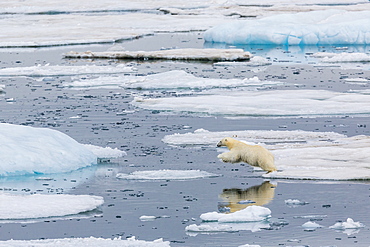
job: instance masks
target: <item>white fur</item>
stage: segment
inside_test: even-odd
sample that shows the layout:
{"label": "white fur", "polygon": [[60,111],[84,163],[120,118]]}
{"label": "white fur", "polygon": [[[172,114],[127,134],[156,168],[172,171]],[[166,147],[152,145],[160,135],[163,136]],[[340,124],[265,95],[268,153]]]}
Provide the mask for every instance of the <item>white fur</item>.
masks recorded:
{"label": "white fur", "polygon": [[272,172],[277,170],[274,164],[274,157],[268,150],[261,146],[257,145],[249,145],[243,142],[236,140],[232,138],[223,138],[216,146],[226,146],[230,151],[218,155],[217,157],[221,159],[224,162],[233,163],[244,162],[250,164],[248,165],[259,167],[266,171]]}

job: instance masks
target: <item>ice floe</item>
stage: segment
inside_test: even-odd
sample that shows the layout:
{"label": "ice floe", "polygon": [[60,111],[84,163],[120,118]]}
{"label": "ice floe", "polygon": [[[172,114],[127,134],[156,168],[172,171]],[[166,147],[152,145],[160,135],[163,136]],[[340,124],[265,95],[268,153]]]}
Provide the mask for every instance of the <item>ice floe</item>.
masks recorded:
{"label": "ice floe", "polygon": [[315,222],[309,221],[305,223],[301,226],[307,231],[312,231],[318,228],[322,228],[323,226]]}
{"label": "ice floe", "polygon": [[44,128],[39,128],[1,123],[0,126],[0,144],[1,142],[0,156],[2,161],[0,165],[0,176],[15,175],[54,173],[66,172],[95,164],[97,163],[97,156],[82,145],[70,137],[56,130]]}
{"label": "ice floe", "polygon": [[370,55],[369,55],[365,53],[344,53],[346,52],[340,53],[339,53],[319,52],[312,55],[312,56],[321,58],[321,62],[328,63],[341,63],[360,62],[370,62]]}
{"label": "ice floe", "polygon": [[236,135],[238,140],[250,141],[257,142],[269,149],[275,155],[275,162],[279,171],[263,175],[267,178],[309,179],[340,180],[366,180],[370,179],[369,165],[370,161],[368,154],[370,151],[370,137],[362,135],[350,137],[336,133],[328,132],[285,131],[240,131],[212,132],[204,130],[198,130],[193,133],[177,134],[169,135],[164,137],[163,141],[172,145],[212,145],[216,146],[217,141],[224,137]]}
{"label": "ice floe", "polygon": [[246,52],[242,49],[202,49],[189,48],[185,49],[174,49],[155,51],[127,51],[105,52],[71,52],[64,54],[64,57],[69,58],[97,58],[120,59],[132,59],[151,60],[155,59],[178,60],[189,60],[212,61],[238,61],[249,60],[251,55],[249,52]]}
{"label": "ice floe", "polygon": [[45,219],[45,218],[69,216],[91,211],[101,206],[104,202],[103,198],[99,196],[81,195],[43,195],[39,194],[27,195],[13,195],[0,193],[0,222],[11,222],[15,221]]}
{"label": "ice floe", "polygon": [[158,170],[140,171],[136,171],[129,174],[121,173],[119,173],[115,176],[120,179],[137,180],[179,180],[194,179],[212,177],[218,177],[219,175],[203,171],[197,170],[169,170],[163,169],[165,170]]}
{"label": "ice floe", "polygon": [[347,221],[343,222],[338,222],[328,228],[339,230],[352,229],[356,229],[365,227],[365,225],[359,222],[355,222],[352,218],[348,218]]}
{"label": "ice floe", "polygon": [[0,246],[7,247],[11,247],[32,246],[36,247],[41,246],[46,246],[65,247],[69,246],[90,247],[98,247],[102,246],[109,247],[164,247],[170,247],[170,242],[159,239],[152,241],[137,240],[135,237],[133,237],[126,239],[117,238],[111,239],[98,238],[92,237],[87,238],[74,238],[54,239],[32,240],[14,240],[0,241]]}
{"label": "ice floe", "polygon": [[287,199],[286,201],[285,199],[285,204],[290,207],[295,207],[305,205],[310,203],[296,199]]}
{"label": "ice floe", "polygon": [[243,91],[227,91],[223,90],[215,91],[207,95],[175,97],[153,98],[137,98],[131,102],[132,104],[141,108],[153,110],[183,112],[201,114],[240,117],[297,117],[308,116],[312,117],[350,115],[358,115],[369,114],[370,104],[370,95],[358,91],[350,93],[344,93],[325,90],[306,90],[287,90]]}
{"label": "ice floe", "polygon": [[205,78],[197,77],[191,74],[181,70],[173,70],[171,71],[143,76],[132,76],[128,75],[112,76],[103,76],[93,79],[85,79],[75,80],[71,82],[65,82],[63,86],[78,89],[83,89],[90,88],[88,89],[107,87],[118,87],[122,88],[146,90],[153,89],[200,89],[223,88],[250,87],[253,89],[260,87],[271,85],[276,85],[283,84],[283,82],[275,81],[267,81],[261,80],[257,77],[241,79],[223,79]]}
{"label": "ice floe", "polygon": [[330,45],[335,44],[348,45],[361,44],[363,45],[370,44],[370,27],[368,26],[370,11],[359,11],[355,12],[342,10],[325,10],[323,11],[314,11],[299,13],[277,15],[254,20],[239,20],[216,26],[206,31],[204,37],[207,42],[221,42],[231,44],[250,44],[293,45]]}
{"label": "ice floe", "polygon": [[38,66],[22,67],[14,67],[4,68],[0,69],[0,76],[20,76],[35,77],[58,76],[86,75],[89,74],[105,74],[128,73],[136,71],[133,67],[129,67],[124,65],[110,66],[97,66],[93,65],[79,66],[72,66],[54,65],[56,66],[48,65],[36,65]]}
{"label": "ice floe", "polygon": [[114,158],[118,158],[126,155],[128,154],[124,151],[117,149],[119,148],[102,147],[89,144],[84,144],[84,148],[85,147],[95,154],[99,159]]}
{"label": "ice floe", "polygon": [[241,222],[251,222],[262,221],[267,219],[271,217],[271,210],[265,207],[259,206],[250,206],[246,208],[229,214],[214,212],[205,213],[199,216],[204,222],[211,222],[215,221],[225,223],[229,223],[234,222],[232,223]]}

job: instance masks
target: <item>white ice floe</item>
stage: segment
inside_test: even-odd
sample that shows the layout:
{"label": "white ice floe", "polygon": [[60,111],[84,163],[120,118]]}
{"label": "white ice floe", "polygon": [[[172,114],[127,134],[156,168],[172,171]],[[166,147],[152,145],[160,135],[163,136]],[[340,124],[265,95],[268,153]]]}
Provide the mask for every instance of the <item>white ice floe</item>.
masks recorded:
{"label": "white ice floe", "polygon": [[227,225],[223,225],[215,224],[214,225],[208,224],[203,224],[199,225],[193,224],[186,227],[185,230],[189,232],[211,233],[224,232],[234,232],[239,231],[234,229],[233,230],[232,226]]}
{"label": "white ice floe", "polygon": [[287,199],[286,201],[285,199],[285,204],[290,207],[295,207],[305,205],[310,203],[296,199]]}
{"label": "white ice floe", "polygon": [[129,174],[119,173],[115,176],[120,179],[137,180],[179,180],[194,179],[212,177],[218,177],[219,175],[198,170],[168,170],[164,169],[166,170],[160,170],[140,171],[136,171]]}
{"label": "white ice floe", "polygon": [[206,31],[204,37],[207,42],[220,42],[232,44],[255,44],[288,45],[315,45],[338,44],[345,45],[364,44],[370,44],[370,30],[369,21],[370,11],[358,11],[354,12],[350,11],[332,9],[323,11],[313,11],[300,13],[276,15],[259,19],[249,20],[239,20],[216,26]]}
{"label": "white ice floe", "polygon": [[66,82],[62,85],[76,89],[83,89],[90,88],[88,89],[107,87],[118,87],[122,88],[146,90],[151,89],[200,89],[223,88],[248,87],[256,88],[271,85],[276,85],[283,84],[283,82],[275,81],[267,81],[261,80],[257,77],[241,79],[226,79],[204,78],[198,77],[181,70],[173,70],[171,71],[143,76],[132,76],[128,75],[112,76],[103,76],[93,79],[83,79],[70,82]]}
{"label": "white ice floe", "polygon": [[343,222],[338,222],[328,228],[339,230],[352,229],[356,229],[365,227],[365,225],[359,222],[355,222],[352,218],[348,218],[347,221]]}
{"label": "white ice floe", "polygon": [[104,199],[100,196],[80,195],[42,195],[38,194],[28,195],[22,195],[0,194],[0,222],[5,220],[9,222],[17,220],[33,220],[41,218],[58,217],[74,215],[94,210],[104,203]]}
{"label": "white ice floe", "polygon": [[163,141],[172,145],[216,145],[219,140],[225,137],[232,136],[237,136],[236,138],[243,141],[251,141],[259,143],[269,149],[275,155],[275,161],[278,171],[273,173],[262,175],[267,178],[311,179],[340,180],[370,179],[370,172],[369,167],[370,159],[368,155],[370,151],[370,137],[362,135],[351,137],[331,132],[284,131],[236,131],[212,132],[201,129],[191,133],[169,135],[164,137]]}
{"label": "white ice floe", "polygon": [[220,90],[217,92],[213,91],[211,94],[205,95],[175,97],[153,98],[136,98],[131,104],[146,109],[168,111],[195,113],[199,114],[247,117],[284,117],[288,116],[292,117],[311,116],[316,117],[325,116],[354,115],[369,114],[370,104],[370,95],[359,91],[351,93],[344,93],[325,90],[293,90],[249,91],[232,91]]}
{"label": "white ice floe", "polygon": [[87,238],[73,238],[55,239],[33,240],[14,240],[0,241],[0,247],[16,247],[27,246],[40,247],[44,246],[67,247],[71,246],[88,247],[102,247],[100,246],[109,247],[170,247],[170,242],[159,239],[152,241],[137,240],[133,237],[126,239],[117,238],[111,239],[98,238],[92,237]]}
{"label": "white ice floe", "polygon": [[225,213],[211,212],[202,214],[200,217],[204,222],[209,222],[216,221],[221,223],[225,223],[248,222],[253,222],[262,221],[267,219],[271,217],[271,210],[265,207],[257,206],[250,206],[246,208],[232,213],[226,214]]}
{"label": "white ice floe", "polygon": [[323,226],[315,222],[309,221],[305,223],[301,226],[304,228],[306,229],[304,230],[311,230],[311,231],[316,229],[318,228],[322,228]]}
{"label": "white ice floe", "polygon": [[250,52],[246,52],[242,49],[205,49],[187,48],[185,49],[174,49],[154,51],[126,51],[104,52],[69,52],[63,55],[68,58],[98,58],[121,59],[136,59],[151,60],[155,59],[178,60],[191,60],[214,61],[230,61],[249,60],[251,56]]}
{"label": "white ice floe", "polygon": [[83,146],[92,152],[99,158],[103,159],[108,158],[118,158],[126,155],[128,154],[124,151],[117,149],[119,148],[102,147],[89,144],[84,144]]}
{"label": "white ice floe", "polygon": [[151,216],[143,215],[138,218],[142,221],[152,221],[156,219],[158,217],[154,216]]}
{"label": "white ice floe", "polygon": [[311,141],[324,141],[330,139],[332,140],[345,137],[345,135],[340,134],[333,132],[314,132],[298,130],[292,131],[282,131],[260,130],[251,130],[229,131],[224,131],[214,132],[203,129],[198,129],[193,132],[190,132],[182,134],[176,133],[171,135],[167,135],[161,140],[164,142],[171,145],[211,145],[215,146],[220,140],[226,137],[232,137],[234,136],[238,139],[256,143],[276,143],[276,145],[279,143],[285,143],[286,146],[290,143],[295,143]]}
{"label": "white ice floe", "polygon": [[370,62],[370,55],[365,53],[345,53],[347,52],[339,53],[319,52],[312,55],[312,56],[316,57],[321,58],[321,62],[328,63],[344,63],[363,62]]}
{"label": "white ice floe", "polygon": [[129,73],[135,71],[133,67],[128,67],[123,65],[111,66],[97,66],[93,65],[79,66],[72,66],[54,65],[56,66],[48,65],[37,65],[39,66],[21,67],[16,67],[4,68],[0,69],[0,76],[22,76],[35,77],[58,76],[86,75],[89,74],[106,74]]}
{"label": "white ice floe", "polygon": [[97,163],[97,156],[82,145],[70,137],[56,130],[44,128],[37,128],[25,126],[0,123],[0,142],[1,146],[0,153],[1,160],[0,169],[0,176],[15,175],[37,174],[50,173],[58,173],[71,171]]}

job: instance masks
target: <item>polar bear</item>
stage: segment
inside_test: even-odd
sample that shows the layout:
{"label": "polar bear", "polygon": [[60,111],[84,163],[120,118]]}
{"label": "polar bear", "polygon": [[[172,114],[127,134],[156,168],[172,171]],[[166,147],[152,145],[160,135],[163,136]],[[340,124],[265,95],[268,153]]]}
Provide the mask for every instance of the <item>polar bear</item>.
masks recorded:
{"label": "polar bear", "polygon": [[243,162],[247,163],[252,166],[260,167],[261,168],[269,173],[277,170],[274,164],[274,158],[273,154],[263,147],[258,145],[249,145],[243,142],[228,137],[221,140],[217,145],[217,147],[226,146],[230,151],[218,155],[217,157],[224,162],[233,163]]}

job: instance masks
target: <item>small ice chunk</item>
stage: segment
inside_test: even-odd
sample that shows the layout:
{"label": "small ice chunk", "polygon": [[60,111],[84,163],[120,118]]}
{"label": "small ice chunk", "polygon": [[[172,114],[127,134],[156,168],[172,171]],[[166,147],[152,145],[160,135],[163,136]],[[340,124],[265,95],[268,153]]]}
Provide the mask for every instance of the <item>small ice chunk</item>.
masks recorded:
{"label": "small ice chunk", "polygon": [[140,171],[136,171],[129,174],[121,173],[119,173],[115,176],[120,179],[137,180],[176,180],[193,179],[211,177],[215,177],[219,176],[219,175],[198,170],[169,170],[166,169],[162,170],[158,170]]}
{"label": "small ice chunk", "polygon": [[311,221],[309,221],[305,223],[301,226],[307,230],[315,230],[316,228],[320,228],[324,227],[319,224]]}
{"label": "small ice chunk", "polygon": [[294,207],[308,204],[310,203],[296,199],[287,199],[286,201],[285,199],[285,204],[291,207]]}
{"label": "small ice chunk", "polygon": [[355,221],[351,218],[348,218],[347,221],[343,222],[338,222],[328,228],[339,230],[352,229],[356,229],[365,227],[365,225],[359,222],[353,222]]}
{"label": "small ice chunk", "polygon": [[150,216],[144,215],[142,217],[141,215],[139,219],[142,221],[152,221],[156,219],[158,217],[154,216]]}
{"label": "small ice chunk", "polygon": [[186,227],[185,230],[191,232],[236,232],[239,230],[233,230],[233,228],[231,226],[227,225],[218,225],[220,224],[214,225],[205,224],[199,225],[193,224]]}

